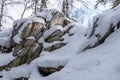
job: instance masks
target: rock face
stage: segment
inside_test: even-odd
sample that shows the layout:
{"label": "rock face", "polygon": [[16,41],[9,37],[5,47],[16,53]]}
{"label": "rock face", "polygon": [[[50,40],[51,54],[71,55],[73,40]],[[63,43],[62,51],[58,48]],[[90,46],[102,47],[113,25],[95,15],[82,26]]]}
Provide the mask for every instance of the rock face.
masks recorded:
{"label": "rock face", "polygon": [[[104,43],[104,42],[106,39],[107,38],[115,31],[120,28],[120,17],[119,19],[118,14],[120,14],[119,10],[120,10],[117,6],[116,8],[114,8],[103,13],[104,14],[99,15],[94,18],[94,23],[92,28],[90,32],[88,32],[88,39],[94,42],[92,44],[88,44],[86,48],[84,48],[84,50],[88,49],[93,48],[103,43]],[[97,40],[94,41],[91,39],[95,38]]]}
{"label": "rock face", "polygon": [[[68,44],[66,43],[65,43],[63,38],[61,37],[68,33],[62,29],[69,23],[71,23],[72,22],[66,19],[65,19],[62,13],[55,11],[57,12],[52,13],[52,17],[50,21],[46,21],[46,18],[42,16],[34,16],[33,18],[23,19],[17,20],[14,24],[12,34],[10,41],[10,47],[13,48],[13,56],[16,58],[8,64],[4,66],[0,66],[0,71],[4,70],[8,70],[12,68],[12,67],[16,67],[26,63],[29,64],[36,58],[40,56],[40,54],[42,51],[46,51],[51,52],[56,50]],[[43,73],[43,75],[48,75],[54,72],[58,71],[64,67],[53,68],[49,68],[39,67],[40,73]],[[27,80],[27,78],[18,78],[15,80]],[[48,46],[44,46],[44,44],[52,44]],[[68,30],[67,30],[68,32],[71,28]]]}
{"label": "rock face", "polygon": [[[43,48],[43,45],[40,43],[38,43],[38,40],[43,36],[44,32],[49,30],[46,25],[46,24],[41,23],[41,21],[39,22],[34,22],[36,21],[31,22],[27,21],[30,19],[26,20],[25,21],[20,23],[20,21],[16,22],[15,21],[14,28],[11,39],[11,47],[14,47],[13,55],[18,58],[19,58],[20,62],[19,60],[20,63],[17,65],[15,66],[21,65],[25,63],[29,63],[34,59],[38,57],[39,57],[40,54]],[[64,23],[64,17],[62,13],[58,12],[54,13],[49,25],[49,28],[51,28],[55,26],[56,25],[63,25]],[[51,34],[48,36],[46,36],[45,41],[48,43],[55,42],[53,41],[58,41],[59,39],[63,34],[63,32],[61,30],[57,29],[56,30],[52,32],[50,30]],[[65,45],[65,43],[58,43],[60,44],[56,44],[52,46],[52,47],[51,49],[50,47],[43,50],[47,51],[53,51]],[[42,17],[43,21],[45,21],[44,17],[43,19]],[[15,40],[20,39],[17,41]],[[16,60],[18,60],[17,58]]]}

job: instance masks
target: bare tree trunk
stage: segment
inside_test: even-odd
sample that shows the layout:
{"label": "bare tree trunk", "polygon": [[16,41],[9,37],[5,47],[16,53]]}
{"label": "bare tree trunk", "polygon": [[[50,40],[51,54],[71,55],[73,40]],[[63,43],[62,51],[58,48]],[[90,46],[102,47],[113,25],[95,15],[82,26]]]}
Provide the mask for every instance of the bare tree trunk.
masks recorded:
{"label": "bare tree trunk", "polygon": [[64,0],[63,2],[62,11],[66,17],[69,17],[69,5],[68,0]]}
{"label": "bare tree trunk", "polygon": [[47,0],[41,0],[41,7],[40,11],[42,11],[43,8],[47,8],[47,3],[46,5]]}
{"label": "bare tree trunk", "polygon": [[36,15],[37,9],[37,0],[35,0],[35,11],[34,9],[35,13]]}
{"label": "bare tree trunk", "polygon": [[23,0],[25,1],[24,8],[24,9],[21,15],[21,19],[22,19],[24,15],[26,10],[27,10],[28,1],[27,0]]}
{"label": "bare tree trunk", "polygon": [[4,5],[5,1],[3,0],[1,2],[0,15],[0,29],[1,31],[2,23],[3,15],[4,9]]}

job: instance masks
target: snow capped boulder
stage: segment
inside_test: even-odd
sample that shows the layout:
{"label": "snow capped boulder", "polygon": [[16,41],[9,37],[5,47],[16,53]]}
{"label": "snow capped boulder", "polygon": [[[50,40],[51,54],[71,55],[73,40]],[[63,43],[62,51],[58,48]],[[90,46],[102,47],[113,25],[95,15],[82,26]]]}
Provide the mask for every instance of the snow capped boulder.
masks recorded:
{"label": "snow capped boulder", "polygon": [[50,22],[50,26],[58,25],[62,25],[63,27],[64,21],[65,19],[63,14],[58,12],[56,12],[53,16],[52,20]]}
{"label": "snow capped boulder", "polygon": [[61,39],[59,38],[64,34],[63,29],[64,28],[60,25],[56,25],[52,27],[48,30],[43,33],[43,37],[44,37],[46,42],[50,43]]}
{"label": "snow capped boulder", "polygon": [[[79,28],[75,25],[74,21],[71,20],[64,17],[63,13],[59,12],[60,11],[47,10],[43,10],[43,11],[29,18],[23,19],[18,20],[14,22],[14,24],[12,34],[10,40],[10,45],[13,49],[13,53],[12,53],[14,58],[11,62],[6,65],[2,66],[0,66],[0,71],[4,70],[8,70],[4,73],[7,73],[9,76],[3,74],[4,77],[14,76],[10,79],[23,80],[28,80],[31,73],[31,76],[33,71],[30,71],[30,70],[25,74],[30,75],[28,76],[23,76],[24,74],[24,71],[20,73],[20,75],[17,72],[16,74],[20,76],[18,76],[17,77],[13,74],[9,75],[8,73],[16,71],[14,69],[25,65],[26,64],[30,66],[26,68],[29,69],[34,69],[30,67],[32,66],[32,65],[36,67],[38,71],[39,75],[46,76],[50,75],[50,74],[61,70],[67,63],[70,56],[76,53],[79,48],[78,47],[79,44],[75,41],[80,41],[78,40],[81,36],[78,39],[77,37],[79,32],[84,38],[84,36],[85,35],[81,34],[83,28],[82,27],[81,25]],[[64,55],[57,56],[54,56],[54,52],[58,54],[59,53]],[[48,54],[47,58],[45,57],[44,59],[44,55],[47,55]],[[49,13],[51,15],[45,15]],[[81,41],[80,45],[82,43]],[[52,55],[51,56],[51,57],[48,56]],[[77,48],[76,46],[77,44]],[[74,45],[74,49],[73,47]],[[65,49],[65,53],[64,51]],[[40,58],[40,62],[39,60]],[[21,75],[22,73],[23,75]],[[49,54],[50,53],[52,54]],[[33,65],[34,64],[36,65]]]}
{"label": "snow capped boulder", "polygon": [[95,41],[91,44],[93,45],[89,44],[86,49],[98,46],[99,45],[105,41],[106,39],[107,38],[115,31],[120,28],[120,5],[103,13],[99,15],[95,16],[94,20],[93,29],[92,27],[91,31],[88,32],[88,36],[91,41],[93,38],[97,39],[92,41]]}
{"label": "snow capped boulder", "polygon": [[0,51],[3,53],[7,53],[11,52],[10,43],[10,39],[12,32],[12,28],[10,28],[0,31]]}
{"label": "snow capped boulder", "polygon": [[[29,18],[21,19],[14,22],[13,28],[12,35],[10,39],[10,47],[14,48],[13,51],[13,56],[16,58],[7,66],[12,67],[16,67],[26,63],[29,64],[35,59],[40,56],[41,52],[44,51],[51,52],[56,50],[68,44],[64,41],[64,40],[63,36],[67,34],[69,34],[68,33],[64,31],[64,27],[69,23],[72,22],[68,19],[65,19],[64,15],[61,12],[53,10],[46,9],[41,12],[36,14]],[[47,46],[44,45],[47,44]],[[57,70],[56,68],[55,70]],[[10,65],[12,66],[9,66]]]}

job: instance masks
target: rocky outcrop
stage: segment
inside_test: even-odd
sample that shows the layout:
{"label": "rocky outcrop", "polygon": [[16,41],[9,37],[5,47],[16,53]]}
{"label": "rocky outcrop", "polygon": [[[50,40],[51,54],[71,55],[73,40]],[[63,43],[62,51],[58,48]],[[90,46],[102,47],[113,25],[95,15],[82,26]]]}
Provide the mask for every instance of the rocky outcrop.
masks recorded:
{"label": "rocky outcrop", "polygon": [[[23,19],[17,20],[14,24],[11,38],[10,39],[10,47],[13,48],[13,56],[16,58],[8,64],[3,66],[0,66],[0,71],[5,70],[9,71],[11,68],[19,66],[26,63],[29,64],[35,59],[38,57],[40,57],[40,53],[43,51],[46,51],[51,52],[56,50],[68,44],[64,41],[64,40],[63,36],[69,33],[69,30],[73,28],[72,27],[67,30],[68,31],[67,33],[65,29],[64,31],[64,27],[70,23],[71,23],[71,20],[65,18],[63,14],[60,12],[57,11],[52,13],[52,18],[47,20],[44,16],[34,16],[33,18]],[[64,67],[62,66],[57,67],[59,68],[49,67],[40,67],[39,69],[40,73],[44,76],[46,76],[54,72],[61,70]],[[15,80],[27,80],[27,78],[18,78]],[[45,46],[44,44],[49,44],[49,46]]]}
{"label": "rocky outcrop", "polygon": [[[118,15],[119,14],[120,14],[119,10],[120,10],[118,7],[114,8],[105,12],[102,14],[95,17],[94,20],[93,27],[92,27],[90,32],[88,32],[88,36],[87,34],[90,43],[91,40],[92,44],[88,44],[83,50],[83,51],[87,49],[93,48],[103,43],[104,43],[105,40],[116,30],[120,28],[120,19]],[[91,39],[95,38],[97,40],[94,41]],[[109,16],[108,14],[109,12]]]}

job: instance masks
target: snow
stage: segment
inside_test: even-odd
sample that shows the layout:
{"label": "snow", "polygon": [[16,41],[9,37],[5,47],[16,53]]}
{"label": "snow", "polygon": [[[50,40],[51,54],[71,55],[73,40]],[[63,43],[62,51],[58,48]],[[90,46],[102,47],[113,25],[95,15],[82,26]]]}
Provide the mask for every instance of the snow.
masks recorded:
{"label": "snow", "polygon": [[[98,25],[94,33],[94,35],[100,34],[102,38],[104,36],[107,31],[111,26],[112,24],[113,26],[112,27],[116,26],[115,27],[117,26],[117,23],[119,23],[120,17],[120,5],[115,8],[107,11],[102,14],[95,17],[95,21],[98,17],[99,20],[97,22]],[[109,15],[108,16],[108,14],[109,14]]]}
{"label": "snow", "polygon": [[[15,29],[18,29],[19,25],[23,23],[23,25],[20,28],[18,32],[18,34],[16,34],[13,39],[15,41],[15,43],[17,43],[20,44],[20,41],[22,41],[22,39],[21,39],[21,35],[23,31],[27,27],[28,24],[33,22],[38,22],[42,24],[45,24],[45,22],[44,19],[35,16],[33,16],[29,18],[21,19],[14,22]],[[16,24],[17,24],[17,25]],[[15,25],[16,25],[16,26]]]}
{"label": "snow", "polygon": [[[116,32],[111,35],[107,40],[106,42],[105,40],[105,43],[97,47],[86,51],[78,54],[72,57],[71,61],[59,72],[53,74],[48,77],[49,78],[44,80],[50,80],[54,79],[54,76],[56,80],[90,80],[88,79],[95,80],[119,80],[120,78],[119,74],[120,74],[119,70],[120,53],[119,49],[120,41],[119,43],[120,38],[117,37],[119,36],[120,37],[119,33],[120,35],[120,29],[119,32]],[[111,43],[112,40],[115,43]]]}
{"label": "snow", "polygon": [[0,40],[0,46],[9,47],[10,39],[10,37],[1,37]]}
{"label": "snow", "polygon": [[[70,31],[73,33],[76,33],[72,36],[70,38],[68,34],[67,34],[63,37],[65,37],[65,41],[69,42],[68,43],[67,45],[59,49],[52,52],[42,52],[41,57],[33,61],[32,64],[39,66],[48,67],[57,67],[61,65],[65,65],[65,66],[61,71],[57,72],[54,73],[46,77],[39,76],[39,79],[44,80],[90,80],[88,79],[95,80],[119,80],[120,78],[120,68],[119,70],[120,64],[120,50],[119,52],[120,44],[120,31],[119,29],[114,32],[106,39],[104,43],[94,48],[81,52],[82,49],[89,45],[94,45],[97,40],[97,38],[93,36],[92,35],[91,39],[85,39],[87,38],[82,35],[86,34],[86,31],[84,31],[84,28],[79,29],[77,28],[72,28],[74,29]],[[115,17],[111,19],[111,15],[110,17],[106,11],[106,14],[104,13],[100,19],[101,22],[98,22],[98,24],[102,24],[97,27],[101,34],[104,34],[106,29],[108,28],[109,24],[111,24],[112,20],[120,14],[114,13],[113,13]],[[30,80],[35,79],[35,74],[34,72],[31,76]],[[118,22],[119,18],[117,18],[115,22],[113,23]],[[112,11],[108,11],[109,13]],[[79,32],[77,31],[78,29],[79,31]],[[118,9],[117,11],[119,11]],[[102,22],[103,20],[103,24]],[[104,28],[103,26],[104,24]],[[34,79],[33,77],[34,75]],[[111,14],[112,16],[112,13]],[[108,18],[110,19],[107,19]],[[37,74],[37,71],[36,72]]]}
{"label": "snow", "polygon": [[34,70],[32,72],[29,80],[40,80],[41,78],[40,74],[37,69],[38,68],[34,68]]}
{"label": "snow", "polygon": [[50,21],[52,18],[54,13],[58,11],[60,12],[60,10],[54,9],[43,9],[42,11],[37,13],[36,16],[39,16],[47,20],[48,21]]}
{"label": "snow", "polygon": [[[84,35],[84,32],[87,30],[82,26],[78,26],[80,27],[76,30],[76,34],[72,35],[74,36],[70,36],[67,38],[65,38],[64,42],[67,43],[69,44],[67,44],[61,48],[56,50],[52,52],[48,52],[44,51],[41,53],[40,57],[34,60],[31,64],[33,64],[39,66],[46,67],[44,66],[51,67],[57,67],[61,65],[66,65],[69,61],[70,58],[79,51],[79,46],[83,44],[87,39]],[[44,45],[44,47],[48,47],[56,43],[59,43],[59,41],[55,41],[57,42],[49,43],[44,43],[43,47]]]}
{"label": "snow", "polygon": [[3,53],[0,52],[0,66],[2,66],[6,65],[14,59],[14,56],[13,58],[12,53],[7,54]]}
{"label": "snow", "polygon": [[10,28],[0,31],[0,37],[6,37],[11,35],[9,34],[11,34],[13,29],[11,28]]}
{"label": "snow", "polygon": [[9,29],[6,29],[2,31],[0,31],[0,46],[9,47],[10,39],[12,31],[12,28],[7,28]]}
{"label": "snow", "polygon": [[[107,37],[104,43],[94,48],[88,49],[84,51],[82,50],[85,48],[90,45],[91,46],[95,44],[97,40],[97,37],[93,36],[90,39],[85,36],[85,34],[90,34],[90,30],[86,30],[88,29],[83,25],[76,25],[70,24],[64,28],[61,26],[56,25],[49,30],[44,33],[43,35],[45,35],[37,42],[42,43],[44,43],[44,47],[47,46],[51,45],[59,42],[54,42],[46,45],[46,44],[44,41],[44,37],[46,38],[47,37],[55,31],[59,29],[60,30],[63,32],[67,30],[71,25],[74,26],[69,32],[70,33],[75,35],[70,36],[67,34],[63,36],[64,40],[63,42],[66,42],[67,44],[61,48],[51,52],[42,51],[39,57],[32,61],[29,65],[25,64],[17,67],[12,68],[10,71],[4,71],[0,72],[0,75],[3,75],[3,78],[0,78],[0,80],[13,80],[14,78],[25,77],[29,77],[29,80],[120,80],[120,55],[120,29],[116,29],[113,33],[112,32],[108,38]],[[98,21],[98,26],[96,27],[95,34],[101,34],[102,37],[105,34],[109,27],[112,22],[115,27],[118,22],[119,22],[120,18],[120,4],[119,6],[115,8],[97,16],[95,17],[100,19]],[[45,77],[41,76],[41,75],[38,70],[38,67],[54,67],[56,68],[61,65],[65,67],[64,68],[57,72],[53,73],[50,75]],[[10,56],[12,54],[0,54],[0,59],[2,58],[4,59],[0,61],[0,65],[3,65],[9,63],[9,61],[13,59],[13,57],[10,58]],[[38,44],[36,44],[34,51],[38,46]],[[9,57],[5,57],[8,56],[9,56]]]}
{"label": "snow", "polygon": [[71,23],[69,24],[64,27],[64,31],[67,31],[70,27],[75,25],[77,23]]}
{"label": "snow", "polygon": [[34,49],[33,47],[33,52],[35,52],[35,51],[39,46],[40,45],[36,43]]}
{"label": "snow", "polygon": [[15,42],[16,43],[20,44],[20,41],[22,41],[21,36],[22,33],[21,32],[19,33],[13,37],[13,39]]}
{"label": "snow", "polygon": [[63,27],[60,25],[56,25],[54,26],[53,26],[48,30],[43,33],[43,37],[46,38],[57,30],[59,30],[63,32]]}
{"label": "snow", "polygon": [[58,43],[68,43],[64,41],[65,42],[59,41],[55,41],[51,43],[45,43],[44,41],[43,46],[45,48],[46,48],[50,47]]}
{"label": "snow", "polygon": [[44,43],[44,37],[41,37],[38,41],[38,43]]}
{"label": "snow", "polygon": [[1,79],[0,80],[10,80],[21,77],[29,77],[30,73],[29,71],[31,70],[29,70],[30,68],[29,69],[27,64],[24,64],[24,65],[13,68],[9,71],[3,71],[3,78]]}
{"label": "snow", "polygon": [[28,37],[25,39],[31,40],[35,40],[35,37],[31,36],[29,37]]}

